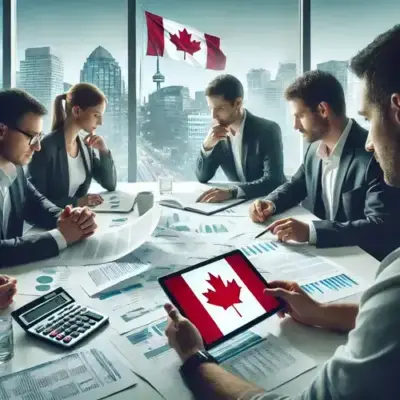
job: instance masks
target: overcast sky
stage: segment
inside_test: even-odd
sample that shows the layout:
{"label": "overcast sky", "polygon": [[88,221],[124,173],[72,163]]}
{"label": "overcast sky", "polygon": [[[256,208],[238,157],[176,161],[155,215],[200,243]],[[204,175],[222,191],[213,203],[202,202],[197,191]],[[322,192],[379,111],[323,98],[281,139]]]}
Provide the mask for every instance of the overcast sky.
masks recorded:
{"label": "overcast sky", "polygon": [[[137,12],[138,54],[141,61],[141,94],[146,96],[156,87],[151,79],[155,71],[155,58],[143,56],[146,37],[142,12],[147,10],[171,20],[194,27],[200,31],[221,37],[221,47],[227,57],[227,72],[237,75],[244,83],[246,74],[250,68],[266,68],[275,75],[279,62],[299,62],[299,15],[298,0],[142,0]],[[127,77],[127,24],[126,20],[127,0],[18,0],[17,17],[18,68],[27,47],[51,46],[64,63],[64,81],[71,83],[79,81],[79,72],[90,53],[99,45],[105,47],[121,65],[123,76]],[[377,35],[399,21],[400,1],[394,0],[312,0],[312,65],[330,59],[347,60]],[[195,69],[181,62],[161,59],[161,70],[166,78],[165,85],[182,85],[190,87],[192,95],[195,90],[203,90],[206,85],[218,72]]]}

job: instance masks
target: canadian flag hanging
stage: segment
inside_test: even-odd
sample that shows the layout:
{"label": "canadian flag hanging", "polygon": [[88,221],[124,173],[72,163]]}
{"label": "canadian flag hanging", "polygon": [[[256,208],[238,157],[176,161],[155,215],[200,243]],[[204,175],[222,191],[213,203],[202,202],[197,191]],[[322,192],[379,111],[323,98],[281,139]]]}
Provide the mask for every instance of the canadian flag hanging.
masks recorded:
{"label": "canadian flag hanging", "polygon": [[265,284],[248,266],[245,260],[238,254],[234,254],[208,265],[165,280],[165,284],[170,292],[181,306],[186,315],[198,328],[207,344],[212,343],[257,318],[277,308],[279,304],[275,298],[264,295]]}
{"label": "canadian flag hanging", "polygon": [[199,32],[195,29],[164,18],[146,11],[145,13],[147,26],[148,37],[147,50],[146,54],[150,56],[155,56],[168,57],[175,60],[185,61],[191,65],[214,70],[224,70],[226,65],[226,57],[220,48],[220,38],[215,36]]}

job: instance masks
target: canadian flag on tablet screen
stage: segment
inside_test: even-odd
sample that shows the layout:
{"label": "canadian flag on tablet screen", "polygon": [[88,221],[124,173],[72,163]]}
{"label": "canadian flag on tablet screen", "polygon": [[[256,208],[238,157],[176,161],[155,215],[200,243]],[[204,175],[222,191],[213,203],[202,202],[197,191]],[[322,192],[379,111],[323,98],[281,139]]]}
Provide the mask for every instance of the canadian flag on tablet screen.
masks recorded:
{"label": "canadian flag on tablet screen", "polygon": [[240,254],[235,254],[205,266],[185,273],[180,276],[176,276],[166,280],[165,284],[182,308],[186,315],[198,328],[207,344],[211,343],[239,328],[268,312],[276,308],[279,304],[275,298],[264,295],[265,284],[259,277],[247,264]]}

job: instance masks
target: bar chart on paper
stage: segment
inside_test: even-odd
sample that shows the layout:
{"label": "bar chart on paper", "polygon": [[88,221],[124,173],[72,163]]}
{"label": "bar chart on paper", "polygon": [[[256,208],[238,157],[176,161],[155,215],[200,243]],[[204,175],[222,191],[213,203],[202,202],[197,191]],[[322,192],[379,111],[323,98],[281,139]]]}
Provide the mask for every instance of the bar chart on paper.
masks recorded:
{"label": "bar chart on paper", "polygon": [[279,249],[279,245],[276,243],[272,241],[267,241],[269,242],[257,242],[252,244],[246,245],[239,247],[239,251],[240,249],[250,260],[250,258],[258,256],[262,254],[276,251]]}
{"label": "bar chart on paper", "polygon": [[301,285],[302,289],[316,300],[326,302],[333,301],[339,298],[343,298],[359,292],[362,288],[363,284],[356,279],[351,277],[346,273],[340,273],[340,274],[328,277]]}

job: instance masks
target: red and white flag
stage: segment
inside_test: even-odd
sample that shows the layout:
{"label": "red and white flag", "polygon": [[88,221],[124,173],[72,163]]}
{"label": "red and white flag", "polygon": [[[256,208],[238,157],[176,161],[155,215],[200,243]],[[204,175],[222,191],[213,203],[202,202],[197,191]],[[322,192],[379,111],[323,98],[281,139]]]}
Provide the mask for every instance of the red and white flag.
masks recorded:
{"label": "red and white flag", "polygon": [[276,299],[263,293],[265,285],[260,279],[248,266],[240,255],[232,255],[206,266],[193,270],[166,280],[165,284],[181,306],[186,315],[198,328],[207,344],[212,343],[255,319],[276,308],[279,304]]}
{"label": "red and white flag", "polygon": [[199,32],[195,29],[164,18],[146,11],[145,13],[147,26],[148,37],[147,50],[146,55],[153,56],[169,57],[170,59],[185,61],[191,65],[214,70],[224,70],[226,65],[226,57],[220,48],[220,38],[215,36]]}

